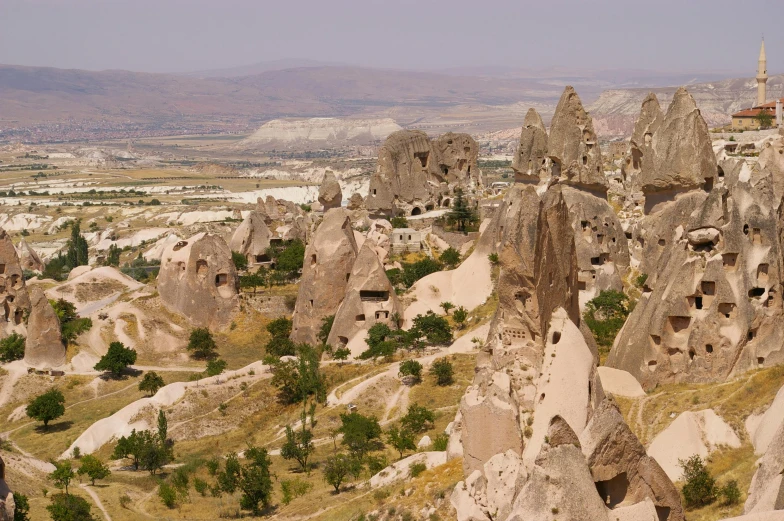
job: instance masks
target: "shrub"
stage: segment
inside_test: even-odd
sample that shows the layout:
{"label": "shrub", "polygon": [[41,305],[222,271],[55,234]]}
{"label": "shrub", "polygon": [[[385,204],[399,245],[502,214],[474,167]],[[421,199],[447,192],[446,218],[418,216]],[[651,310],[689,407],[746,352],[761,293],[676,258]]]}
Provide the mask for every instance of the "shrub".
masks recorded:
{"label": "shrub", "polygon": [[417,383],[421,382],[422,364],[415,360],[407,360],[401,363],[399,371],[399,375],[406,377],[411,377],[412,383]]}
{"label": "shrub", "polygon": [[90,318],[80,318],[76,312],[75,305],[61,298],[61,299],[49,301],[58,317],[60,324],[61,334],[62,340],[66,345],[74,340],[80,334],[88,330],[92,327],[92,322]]}
{"label": "shrub", "polygon": [[312,488],[312,484],[298,478],[287,480],[281,480],[281,487],[282,497],[281,501],[284,505],[288,505],[292,500],[304,495]]}
{"label": "shrub", "polygon": [[436,377],[436,384],[440,386],[445,386],[453,384],[453,376],[454,372],[452,364],[445,358],[439,358],[432,363],[430,370],[430,374]]}
{"label": "shrub", "polygon": [[410,405],[406,414],[406,415],[401,418],[401,424],[405,430],[414,433],[419,433],[424,432],[432,428],[435,419],[433,411],[432,411],[415,403]]}
{"label": "shrub", "polygon": [[454,268],[460,264],[461,259],[461,255],[455,248],[449,247],[439,256],[439,260],[445,265],[450,268]]}
{"label": "shrub", "polygon": [[164,505],[172,510],[176,506],[177,494],[174,488],[170,484],[163,482],[159,486],[158,495]]}
{"label": "shrub", "polygon": [[391,218],[390,222],[393,228],[399,229],[400,228],[407,228],[408,224],[407,220],[405,216],[398,216]]}
{"label": "shrub", "polygon": [[56,494],[51,497],[51,504],[46,507],[50,515],[52,521],[71,521],[75,520],[84,521],[94,521],[95,519],[91,513],[91,506],[89,502],[83,498],[79,496],[68,494]]}
{"label": "shrub", "polygon": [[247,269],[248,265],[247,257],[243,254],[239,252],[232,251],[232,261],[234,265],[237,270],[243,271]]}
{"label": "shrub", "polygon": [[438,261],[427,257],[412,263],[403,263],[402,282],[406,287],[410,287],[420,279],[432,273],[440,271],[444,266]]}
{"label": "shrub", "polygon": [[448,447],[449,440],[449,436],[443,433],[436,435],[433,441],[433,451],[446,451]]}
{"label": "shrub", "polygon": [[716,499],[718,491],[715,480],[710,474],[704,462],[700,456],[695,455],[686,460],[679,460],[679,464],[683,470],[683,480],[685,483],[682,489],[685,503],[688,508],[692,508],[701,507],[713,503]]}
{"label": "shrub", "polygon": [[499,264],[499,257],[497,253],[492,253],[487,256],[489,260],[492,265],[496,265]]}
{"label": "shrub", "polygon": [[130,497],[127,493],[123,493],[123,494],[119,496],[119,502],[122,508],[124,508],[128,509],[132,502],[131,498]]}
{"label": "shrub", "polygon": [[209,487],[206,481],[198,477],[193,479],[193,485],[195,490],[203,497],[205,497]]}
{"label": "shrub", "polygon": [[226,370],[227,366],[227,362],[221,359],[209,360],[206,367],[206,374],[209,376],[214,376],[218,375],[222,373]]}
{"label": "shrub", "polygon": [[206,328],[195,328],[191,332],[187,348],[196,359],[208,359],[213,358],[217,355],[216,351],[217,347],[210,331]]}
{"label": "shrub", "polygon": [[157,391],[165,385],[163,378],[154,371],[151,371],[146,373],[140,382],[138,388],[140,391],[153,395],[157,393]]}
{"label": "shrub", "polygon": [[594,335],[599,346],[605,350],[610,348],[617,334],[624,324],[631,310],[628,304],[628,298],[624,293],[613,290],[601,291],[598,296],[588,302],[584,314],[584,318],[587,325]]}
{"label": "shrub", "polygon": [[16,491],[13,493],[15,504],[15,511],[13,521],[29,521],[29,502],[28,497],[20,492]]}
{"label": "shrub", "polygon": [[343,347],[335,350],[332,356],[335,360],[339,360],[341,367],[345,360],[347,360],[351,353],[350,349],[346,348],[347,347]]}
{"label": "shrub", "polygon": [[78,471],[78,475],[87,475],[91,481],[91,485],[95,485],[95,481],[101,479],[108,477],[111,473],[108,466],[102,462],[96,457],[90,454],[83,456],[81,461],[81,465]]}
{"label": "shrub", "polygon": [[461,330],[463,328],[468,317],[468,311],[462,306],[456,308],[453,314],[453,319],[458,325]]}
{"label": "shrub", "polygon": [[409,467],[410,474],[412,478],[416,478],[423,472],[428,469],[427,468],[426,464],[422,463],[412,463]]}
{"label": "shrub", "polygon": [[638,275],[635,279],[635,284],[638,288],[642,288],[645,284],[648,278],[648,274],[643,273],[643,274]]}
{"label": "shrub", "polygon": [[736,480],[731,480],[724,485],[720,490],[719,493],[724,499],[724,505],[735,505],[739,503],[741,495],[741,493]]}
{"label": "shrub", "polygon": [[0,362],[7,363],[24,358],[25,346],[25,337],[17,333],[13,333],[0,341]]}

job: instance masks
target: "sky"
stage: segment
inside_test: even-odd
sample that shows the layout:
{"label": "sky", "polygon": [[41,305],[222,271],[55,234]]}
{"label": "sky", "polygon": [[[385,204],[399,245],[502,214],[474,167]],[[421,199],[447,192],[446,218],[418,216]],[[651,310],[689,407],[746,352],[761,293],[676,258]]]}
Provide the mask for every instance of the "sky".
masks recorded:
{"label": "sky", "polygon": [[386,68],[431,70],[472,66],[502,66],[531,69],[640,69],[670,72],[711,71],[754,72],[761,36],[765,34],[769,74],[784,72],[784,31],[779,30],[784,16],[784,0],[537,0],[117,0],[0,0],[0,63],[95,70],[118,69],[152,72],[182,72],[224,68],[282,59],[305,59]]}

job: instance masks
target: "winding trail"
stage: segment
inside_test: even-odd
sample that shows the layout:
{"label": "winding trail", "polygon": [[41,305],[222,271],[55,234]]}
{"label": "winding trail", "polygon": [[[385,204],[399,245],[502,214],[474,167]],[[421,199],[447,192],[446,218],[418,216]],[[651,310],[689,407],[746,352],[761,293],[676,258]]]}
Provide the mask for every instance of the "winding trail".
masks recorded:
{"label": "winding trail", "polygon": [[87,492],[98,507],[102,512],[106,520],[107,521],[112,521],[112,519],[108,512],[101,501],[98,495],[86,484],[81,484],[80,487]]}

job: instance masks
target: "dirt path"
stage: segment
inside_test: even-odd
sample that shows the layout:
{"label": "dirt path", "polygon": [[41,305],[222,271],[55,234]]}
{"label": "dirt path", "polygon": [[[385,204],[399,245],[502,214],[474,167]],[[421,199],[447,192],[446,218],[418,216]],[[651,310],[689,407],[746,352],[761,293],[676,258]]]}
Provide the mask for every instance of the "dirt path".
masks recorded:
{"label": "dirt path", "polygon": [[107,521],[112,521],[112,519],[107,510],[106,510],[99,497],[87,484],[81,484],[80,488],[84,489],[90,496],[96,504],[103,514],[106,520]]}

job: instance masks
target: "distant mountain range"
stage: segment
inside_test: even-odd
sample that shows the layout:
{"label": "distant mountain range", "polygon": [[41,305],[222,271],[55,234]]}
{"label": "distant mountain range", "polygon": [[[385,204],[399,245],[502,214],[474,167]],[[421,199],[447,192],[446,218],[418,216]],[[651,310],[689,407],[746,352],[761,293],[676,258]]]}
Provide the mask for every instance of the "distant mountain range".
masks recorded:
{"label": "distant mountain range", "polygon": [[[180,74],[155,74],[115,70],[95,71],[0,65],[0,141],[69,141],[188,133],[247,132],[270,120],[291,117],[390,117],[402,126],[440,132],[450,129],[476,132],[518,127],[527,108],[534,105],[547,121],[565,85],[573,84],[587,105],[595,100],[594,110],[608,128],[614,128],[616,116],[626,116],[630,109],[621,100],[633,106],[639,94],[632,87],[644,84],[654,88],[715,78],[719,73],[683,75],[631,70],[599,71],[529,71],[504,67],[464,68],[434,72],[379,69],[321,63],[304,60],[285,60],[227,69]],[[733,103],[740,94],[727,86],[711,106]],[[733,84],[732,79],[705,85]],[[740,84],[751,80],[733,80]]]}

